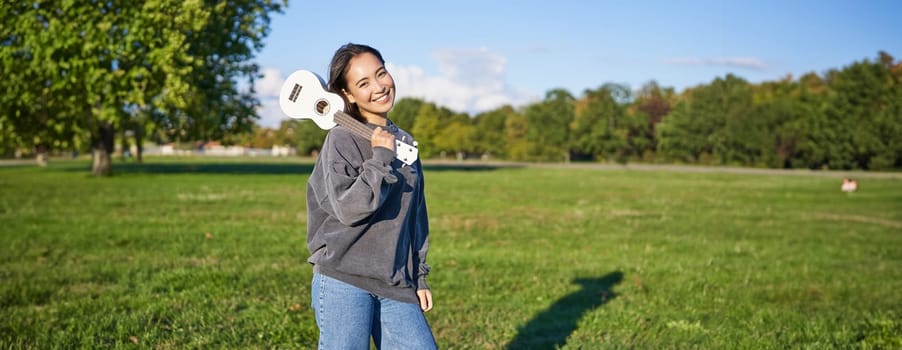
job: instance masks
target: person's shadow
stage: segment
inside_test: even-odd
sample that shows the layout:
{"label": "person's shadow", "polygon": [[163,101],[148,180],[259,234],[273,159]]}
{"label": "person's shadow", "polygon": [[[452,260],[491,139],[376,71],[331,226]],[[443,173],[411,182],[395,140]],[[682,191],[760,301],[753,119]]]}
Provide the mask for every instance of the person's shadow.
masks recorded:
{"label": "person's shadow", "polygon": [[524,326],[518,328],[517,336],[505,347],[509,350],[532,349],[554,349],[565,345],[566,339],[576,329],[577,324],[584,314],[601,306],[617,296],[611,289],[622,281],[623,275],[619,270],[598,278],[577,278],[572,282],[581,286],[582,288],[559,299],[547,309],[538,314]]}

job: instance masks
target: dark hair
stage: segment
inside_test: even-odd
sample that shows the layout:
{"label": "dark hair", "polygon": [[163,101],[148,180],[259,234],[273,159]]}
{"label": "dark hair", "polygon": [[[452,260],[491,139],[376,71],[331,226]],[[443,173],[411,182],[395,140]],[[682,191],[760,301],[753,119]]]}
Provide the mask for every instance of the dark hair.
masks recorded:
{"label": "dark hair", "polygon": [[341,96],[346,105],[345,112],[353,116],[359,120],[363,121],[356,104],[350,104],[342,90],[348,88],[348,83],[346,79],[346,74],[349,68],[351,59],[360,54],[369,53],[377,57],[382,64],[386,63],[379,51],[369,46],[360,44],[349,43],[340,47],[334,54],[330,64],[329,71],[328,90]]}

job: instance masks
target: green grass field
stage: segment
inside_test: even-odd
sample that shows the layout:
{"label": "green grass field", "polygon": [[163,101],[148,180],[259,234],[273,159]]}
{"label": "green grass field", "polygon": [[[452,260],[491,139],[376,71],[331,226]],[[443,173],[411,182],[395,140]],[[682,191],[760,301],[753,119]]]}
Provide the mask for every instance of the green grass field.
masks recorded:
{"label": "green grass field", "polygon": [[[427,315],[442,349],[558,349],[639,348],[764,349],[902,349],[902,181],[898,178],[863,178],[859,193],[840,193],[840,177],[528,167],[459,167],[433,164],[425,169],[432,231],[429,260],[436,307]],[[13,165],[0,168],[0,349],[109,348],[182,349],[186,348],[279,349],[315,347],[316,330],[309,304],[310,266],[305,263],[305,183],[312,165],[305,161],[168,159],[150,158],[145,165],[116,163],[112,178],[90,178],[86,161],[54,161],[49,168]]]}

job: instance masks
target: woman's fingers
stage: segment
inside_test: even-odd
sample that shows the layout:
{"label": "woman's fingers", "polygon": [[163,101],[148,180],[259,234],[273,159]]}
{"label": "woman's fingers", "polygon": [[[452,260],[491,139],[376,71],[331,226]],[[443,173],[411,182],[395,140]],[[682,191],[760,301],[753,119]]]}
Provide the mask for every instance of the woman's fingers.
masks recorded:
{"label": "woman's fingers", "polygon": [[380,127],[376,127],[373,131],[371,138],[372,147],[382,147],[387,148],[391,150],[395,150],[395,139],[394,135]]}
{"label": "woman's fingers", "polygon": [[417,291],[417,295],[419,299],[420,305],[423,312],[429,312],[433,307],[433,303],[431,291],[427,289],[422,289]]}

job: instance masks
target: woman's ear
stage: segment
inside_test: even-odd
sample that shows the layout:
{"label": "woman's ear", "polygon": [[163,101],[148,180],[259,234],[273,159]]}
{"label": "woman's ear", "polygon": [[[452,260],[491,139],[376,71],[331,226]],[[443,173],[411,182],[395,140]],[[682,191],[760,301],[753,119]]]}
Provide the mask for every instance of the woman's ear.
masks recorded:
{"label": "woman's ear", "polygon": [[342,89],[342,92],[345,96],[349,104],[356,104],[356,101],[352,94],[345,89]]}

